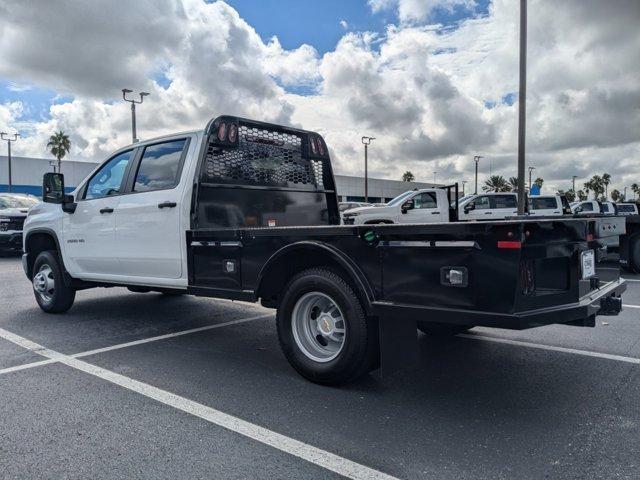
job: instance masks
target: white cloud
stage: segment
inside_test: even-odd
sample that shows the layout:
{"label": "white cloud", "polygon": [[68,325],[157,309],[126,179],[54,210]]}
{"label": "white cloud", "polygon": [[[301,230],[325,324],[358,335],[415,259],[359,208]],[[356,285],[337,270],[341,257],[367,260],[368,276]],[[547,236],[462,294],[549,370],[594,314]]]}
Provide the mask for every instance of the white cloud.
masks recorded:
{"label": "white cloud", "polygon": [[349,28],[349,25],[347,21],[343,19],[341,19],[339,23],[342,28],[346,30]]}
{"label": "white cloud", "polygon": [[[72,158],[102,159],[106,153],[130,141],[129,106],[117,100],[123,87],[152,92],[138,111],[139,132],[144,137],[203,126],[209,118],[225,113],[299,125],[325,134],[339,173],[362,173],[362,134],[377,137],[369,153],[372,175],[397,178],[409,168],[419,180],[431,179],[435,169],[441,181],[473,180],[473,154],[485,155],[481,171],[485,176],[491,163],[494,174],[515,175],[517,104],[504,104],[503,96],[517,91],[518,1],[494,0],[486,16],[464,20],[454,29],[444,31],[422,22],[435,6],[471,5],[467,1],[369,0],[372,9],[397,9],[400,21],[381,34],[347,31],[334,50],[321,56],[309,44],[286,50],[275,37],[265,43],[234,9],[222,2],[207,4],[199,0],[133,1],[125,17],[107,1],[75,4],[72,9],[50,1],[38,6],[16,1],[0,5],[0,51],[9,52],[0,57],[0,78],[21,85],[31,85],[73,95],[73,100],[58,100],[46,121],[20,122],[29,106],[23,102],[0,104],[0,129],[19,128],[29,135],[14,146],[19,154],[44,155],[47,136],[59,128],[70,132],[73,143]],[[640,181],[640,66],[639,3],[634,0],[552,2],[548,0],[531,0],[529,8],[528,159],[549,188],[567,188],[573,174],[585,177],[608,170],[617,186]],[[284,90],[304,86],[316,93],[306,96],[295,95]],[[164,87],[153,80],[161,72],[171,83]],[[19,43],[22,49],[7,48]]]}

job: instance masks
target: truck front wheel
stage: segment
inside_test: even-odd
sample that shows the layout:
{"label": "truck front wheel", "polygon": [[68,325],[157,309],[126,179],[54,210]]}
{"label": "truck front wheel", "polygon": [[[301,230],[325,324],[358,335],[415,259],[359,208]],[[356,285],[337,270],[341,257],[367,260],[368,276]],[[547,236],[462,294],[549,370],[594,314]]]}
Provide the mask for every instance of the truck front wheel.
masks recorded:
{"label": "truck front wheel", "polygon": [[48,313],[62,313],[67,311],[73,305],[75,298],[75,289],[65,284],[63,277],[62,269],[56,251],[42,251],[36,258],[33,268],[32,282],[36,300],[42,310]]}
{"label": "truck front wheel", "polygon": [[436,322],[420,321],[418,324],[418,329],[425,334],[429,336],[440,337],[452,336],[466,331],[474,327],[472,326],[442,323]]}
{"label": "truck front wheel", "polygon": [[288,361],[301,375],[313,382],[329,385],[343,384],[354,380],[368,372],[375,366],[378,352],[378,345],[375,325],[365,316],[362,306],[353,289],[344,278],[331,270],[320,268],[313,268],[302,272],[293,277],[285,289],[277,314],[277,329],[281,347]]}

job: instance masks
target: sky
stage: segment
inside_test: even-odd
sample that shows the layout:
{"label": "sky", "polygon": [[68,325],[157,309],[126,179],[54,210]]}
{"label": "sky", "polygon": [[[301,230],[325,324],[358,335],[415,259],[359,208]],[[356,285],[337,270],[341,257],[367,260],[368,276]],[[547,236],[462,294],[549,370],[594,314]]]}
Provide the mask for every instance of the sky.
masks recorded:
{"label": "sky", "polygon": [[[449,182],[473,181],[474,155],[481,155],[480,183],[491,173],[510,177],[516,174],[518,87],[518,0],[326,0],[320,1],[284,0],[137,0],[124,7],[114,0],[26,2],[19,0],[4,0],[0,5],[0,131],[19,132],[22,138],[12,146],[15,155],[47,157],[47,136],[62,128],[72,140],[71,159],[99,161],[130,141],[130,109],[121,99],[121,88],[151,92],[138,111],[138,135],[144,139],[173,132],[203,127],[210,118],[223,114],[240,115],[317,131],[325,136],[338,174],[363,175],[362,135],[376,137],[369,150],[370,176],[397,179],[408,169],[419,180]],[[640,6],[639,0],[529,0],[527,135],[527,162],[545,182],[543,192],[569,188],[574,174],[579,186],[593,174],[611,173],[613,189],[640,182]]]}

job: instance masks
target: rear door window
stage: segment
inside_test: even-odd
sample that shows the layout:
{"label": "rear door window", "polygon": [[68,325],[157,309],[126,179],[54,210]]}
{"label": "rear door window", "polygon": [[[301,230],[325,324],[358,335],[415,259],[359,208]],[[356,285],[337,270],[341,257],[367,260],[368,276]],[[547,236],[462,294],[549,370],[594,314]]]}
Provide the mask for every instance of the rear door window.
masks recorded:
{"label": "rear door window", "polygon": [[494,208],[499,209],[508,209],[517,208],[517,201],[515,195],[496,195],[493,197],[494,203]]}
{"label": "rear door window", "polygon": [[589,202],[581,205],[582,209],[582,211],[587,212],[592,212],[593,210],[593,206],[591,202]]}
{"label": "rear door window", "polygon": [[133,192],[142,192],[175,188],[174,187],[179,183],[182,160],[184,150],[187,143],[187,139],[182,139],[151,145],[145,148],[138,167],[133,188]]}
{"label": "rear door window", "polygon": [[557,201],[555,197],[530,197],[530,205],[533,210],[541,210],[554,209],[558,208]]}

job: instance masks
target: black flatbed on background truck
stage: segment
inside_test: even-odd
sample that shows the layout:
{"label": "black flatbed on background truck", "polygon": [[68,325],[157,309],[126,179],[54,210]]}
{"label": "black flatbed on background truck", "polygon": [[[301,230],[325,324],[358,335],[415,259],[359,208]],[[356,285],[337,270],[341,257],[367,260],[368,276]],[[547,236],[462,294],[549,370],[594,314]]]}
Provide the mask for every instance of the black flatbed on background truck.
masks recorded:
{"label": "black flatbed on background truck", "polygon": [[[408,225],[341,225],[329,151],[322,137],[317,133],[224,115],[208,123],[198,155],[184,162],[198,162],[190,192],[190,227],[184,234],[187,247],[188,294],[260,302],[266,307],[277,308],[277,328],[283,353],[298,372],[314,382],[329,384],[346,383],[378,367],[388,373],[416,361],[418,329],[430,335],[454,334],[476,326],[523,329],[558,323],[594,327],[596,315],[616,315],[621,309],[621,294],[626,288],[624,280],[600,281],[595,268],[594,242],[605,235],[619,235],[624,229],[624,218],[607,217],[618,229],[601,228],[602,218],[546,218]],[[25,267],[28,273],[35,252],[27,249]],[[51,179],[45,179],[45,192],[56,189]]]}

